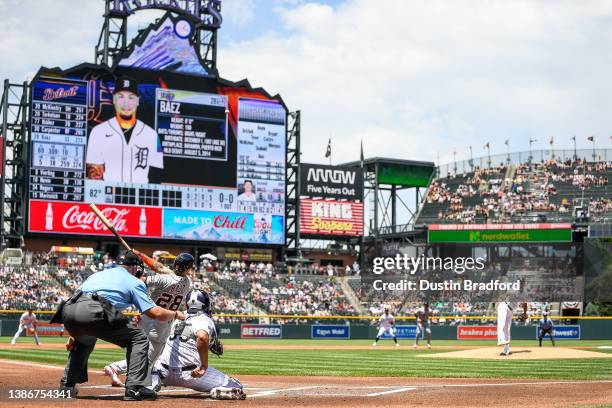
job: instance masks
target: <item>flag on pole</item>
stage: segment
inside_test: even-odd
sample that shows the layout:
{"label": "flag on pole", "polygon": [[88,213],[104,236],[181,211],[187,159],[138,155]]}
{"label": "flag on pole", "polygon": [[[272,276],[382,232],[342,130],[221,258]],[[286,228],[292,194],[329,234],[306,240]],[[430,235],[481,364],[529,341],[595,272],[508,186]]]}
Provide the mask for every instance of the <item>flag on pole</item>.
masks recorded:
{"label": "flag on pole", "polygon": [[509,139],[506,139],[504,143],[506,146],[509,146]]}
{"label": "flag on pole", "polygon": [[552,145],[554,144],[554,136],[551,136],[550,139],[549,144]]}
{"label": "flag on pole", "polygon": [[575,142],[576,140],[576,136],[575,135],[570,139]]}
{"label": "flag on pole", "polygon": [[588,136],[587,139],[588,141],[593,142],[594,140],[594,136],[592,135],[590,136]]}
{"label": "flag on pole", "polygon": [[484,147],[485,149],[489,149],[490,148],[490,144],[488,141]]}
{"label": "flag on pole", "polygon": [[328,143],[325,155],[325,158],[327,158],[331,156],[331,138],[330,136]]}

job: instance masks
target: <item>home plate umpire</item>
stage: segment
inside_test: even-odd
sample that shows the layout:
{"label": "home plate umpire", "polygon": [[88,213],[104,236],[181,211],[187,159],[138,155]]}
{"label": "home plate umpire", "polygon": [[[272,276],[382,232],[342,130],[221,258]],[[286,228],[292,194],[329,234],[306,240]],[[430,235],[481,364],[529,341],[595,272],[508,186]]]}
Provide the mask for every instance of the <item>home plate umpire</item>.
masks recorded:
{"label": "home plate umpire", "polygon": [[129,251],[121,256],[116,267],[95,273],[88,278],[71,298],[61,304],[51,322],[62,322],[71,335],[67,347],[70,351],[64,373],[60,382],[60,390],[63,395],[70,398],[76,397],[76,384],[88,381],[87,362],[98,338],[127,349],[128,372],[124,400],[155,400],[157,396],[155,392],[147,388],[150,384],[148,353],[149,341],[142,329],[129,327],[129,319],[120,312],[133,304],[142,313],[156,320],[167,321],[175,319],[184,320],[184,315],[179,311],[172,311],[155,305],[148,295],[145,284],[139,279],[144,271],[142,261],[133,252]]}

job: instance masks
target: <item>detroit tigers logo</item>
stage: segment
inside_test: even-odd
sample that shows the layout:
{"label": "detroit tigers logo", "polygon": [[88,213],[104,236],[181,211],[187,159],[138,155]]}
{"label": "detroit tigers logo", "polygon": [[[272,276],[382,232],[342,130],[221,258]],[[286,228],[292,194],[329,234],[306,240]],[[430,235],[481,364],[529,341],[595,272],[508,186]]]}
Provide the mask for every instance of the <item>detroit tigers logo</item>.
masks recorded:
{"label": "detroit tigers logo", "polygon": [[135,146],[137,150],[135,153],[134,157],[136,161],[136,164],[135,169],[139,168],[146,169],[148,165],[148,161],[149,149],[148,147],[143,147]]}

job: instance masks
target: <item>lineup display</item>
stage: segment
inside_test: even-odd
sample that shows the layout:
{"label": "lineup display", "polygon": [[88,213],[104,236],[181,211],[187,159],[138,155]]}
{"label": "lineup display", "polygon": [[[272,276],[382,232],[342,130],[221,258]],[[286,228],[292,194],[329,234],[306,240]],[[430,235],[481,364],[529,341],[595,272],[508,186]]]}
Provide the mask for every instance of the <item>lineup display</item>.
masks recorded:
{"label": "lineup display", "polygon": [[182,74],[131,69],[110,74],[101,67],[77,67],[68,73],[42,69],[32,85],[31,124],[31,145],[29,163],[29,231],[35,233],[53,233],[87,235],[107,235],[106,231],[91,216],[88,203],[96,203],[124,235],[136,237],[269,244],[284,244],[285,204],[285,160],[286,110],[282,102],[247,87],[220,82],[212,78],[193,79]]}

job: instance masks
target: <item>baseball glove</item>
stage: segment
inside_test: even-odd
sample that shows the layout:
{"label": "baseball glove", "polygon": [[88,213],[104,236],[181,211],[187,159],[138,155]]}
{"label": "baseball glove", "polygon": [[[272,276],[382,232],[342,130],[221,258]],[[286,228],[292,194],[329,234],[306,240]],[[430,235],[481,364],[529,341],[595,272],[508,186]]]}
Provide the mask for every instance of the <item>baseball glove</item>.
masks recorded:
{"label": "baseball glove", "polygon": [[219,358],[223,353],[223,345],[219,339],[220,338],[215,337],[212,341],[209,342],[209,351],[218,356]]}

